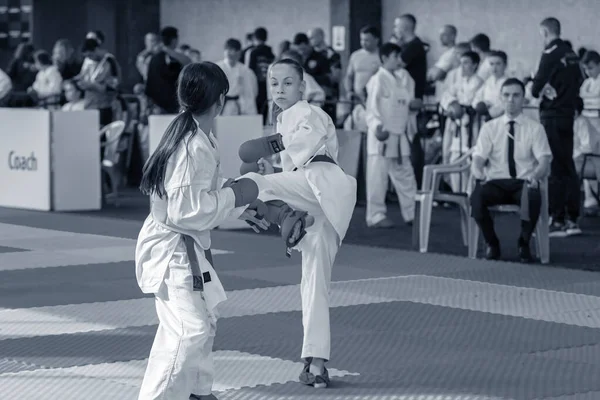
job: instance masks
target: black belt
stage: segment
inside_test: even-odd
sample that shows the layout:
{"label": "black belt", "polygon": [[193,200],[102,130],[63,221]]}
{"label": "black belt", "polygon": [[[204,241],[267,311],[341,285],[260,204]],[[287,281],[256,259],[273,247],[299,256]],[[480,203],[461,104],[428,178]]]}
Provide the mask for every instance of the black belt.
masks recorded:
{"label": "black belt", "polygon": [[[195,251],[194,239],[187,235],[182,235],[183,237],[187,255],[189,260],[193,277],[193,291],[203,291],[204,283],[210,282],[211,280],[210,272],[206,272],[202,273],[200,267],[196,252]],[[204,251],[205,257],[210,264],[213,265],[212,254],[210,249]]]}
{"label": "black belt", "polygon": [[239,100],[239,96],[225,96],[225,102],[230,101],[235,101]]}
{"label": "black belt", "polygon": [[[326,155],[317,155],[310,160],[309,160],[308,164],[312,163],[313,162],[326,162],[338,165],[337,164],[332,158]],[[299,168],[295,167],[293,171],[295,171]]]}

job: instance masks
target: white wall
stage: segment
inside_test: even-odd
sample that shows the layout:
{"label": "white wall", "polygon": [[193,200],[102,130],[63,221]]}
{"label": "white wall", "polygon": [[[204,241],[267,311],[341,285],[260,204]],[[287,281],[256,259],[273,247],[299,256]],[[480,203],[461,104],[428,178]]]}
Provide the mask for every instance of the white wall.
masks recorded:
{"label": "white wall", "polygon": [[180,43],[187,43],[201,51],[203,60],[210,61],[219,61],[223,56],[223,44],[229,38],[236,38],[243,43],[246,33],[253,31],[257,26],[264,26],[269,32],[268,44],[272,46],[275,51],[279,42],[286,39],[291,41],[297,32],[305,32],[314,27],[322,27],[328,34],[330,30],[330,11],[329,0],[161,0],[161,26],[171,25],[179,29],[180,35]]}
{"label": "white wall", "polygon": [[418,19],[417,34],[432,45],[431,54],[433,58],[439,55],[439,45],[438,32],[445,23],[457,26],[459,33],[458,41],[468,41],[475,33],[485,33],[490,37],[493,49],[499,49],[507,52],[509,59],[509,69],[522,70],[525,74],[537,68],[543,45],[539,33],[539,23],[542,19],[552,16],[560,19],[563,30],[563,37],[571,41],[576,51],[580,46],[600,50],[600,0],[383,0],[383,28],[384,38],[390,37],[392,31],[394,18],[404,13],[411,13]]}

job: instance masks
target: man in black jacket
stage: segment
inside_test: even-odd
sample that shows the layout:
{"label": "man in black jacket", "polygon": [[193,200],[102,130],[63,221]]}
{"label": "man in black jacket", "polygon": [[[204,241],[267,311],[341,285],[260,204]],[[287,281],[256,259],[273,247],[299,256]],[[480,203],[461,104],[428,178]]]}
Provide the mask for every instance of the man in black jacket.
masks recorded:
{"label": "man in black jacket", "polygon": [[150,114],[175,114],[179,112],[179,106],[177,96],[177,79],[183,67],[191,62],[189,58],[176,50],[178,43],[178,30],[173,27],[165,27],[161,32],[161,45],[158,46],[158,50],[151,58],[149,62],[145,89],[145,93],[152,104]]}
{"label": "man in black jacket", "polygon": [[535,98],[541,97],[540,108],[540,120],[545,129],[553,156],[551,167],[549,194],[550,210],[552,221],[550,232],[550,237],[561,237],[582,233],[577,223],[580,211],[580,194],[579,183],[573,159],[574,134],[573,129],[576,100],[579,95],[579,89],[583,78],[579,68],[577,55],[560,37],[561,30],[560,23],[556,18],[547,18],[541,22],[540,29],[545,45],[538,69],[533,81],[532,93]]}

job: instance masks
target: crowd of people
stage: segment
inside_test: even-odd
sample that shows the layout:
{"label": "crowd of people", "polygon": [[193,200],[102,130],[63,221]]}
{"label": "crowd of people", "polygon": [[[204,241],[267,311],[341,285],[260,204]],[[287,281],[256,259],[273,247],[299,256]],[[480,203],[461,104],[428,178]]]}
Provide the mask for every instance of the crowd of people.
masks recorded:
{"label": "crowd of people", "polygon": [[[507,108],[500,90],[508,78],[519,78],[525,88],[524,99],[525,113],[542,121],[552,152],[550,181],[551,237],[563,237],[582,233],[577,221],[581,214],[594,215],[598,209],[598,182],[584,180],[584,200],[580,201],[579,171],[585,154],[600,152],[600,86],[597,82],[600,75],[600,53],[581,48],[575,53],[570,42],[560,39],[560,23],[555,19],[545,20],[541,28],[546,45],[538,70],[525,77],[508,76],[508,51],[492,48],[490,37],[480,32],[467,41],[458,42],[458,29],[452,25],[443,26],[439,36],[443,51],[432,66],[427,63],[429,46],[416,35],[417,20],[413,15],[407,14],[395,19],[392,36],[385,42],[377,28],[367,25],[360,30],[360,49],[353,52],[346,63],[326,42],[324,29],[319,28],[297,33],[274,48],[268,45],[268,30],[261,26],[245,36],[244,43],[234,37],[224,40],[222,59],[216,63],[225,72],[230,86],[221,115],[263,115],[264,124],[272,124],[280,111],[270,95],[267,71],[275,61],[292,59],[303,66],[303,99],[322,108],[339,128],[356,129],[366,133],[366,181],[367,203],[366,224],[373,228],[389,228],[396,224],[386,216],[386,198],[389,180],[397,195],[404,222],[411,226],[414,219],[414,195],[421,182],[423,162],[418,155],[428,120],[423,104],[436,104],[441,122],[441,163],[452,163],[476,146],[480,129],[487,122],[504,116]],[[101,127],[117,118],[121,73],[119,63],[103,46],[104,36],[101,30],[87,33],[79,56],[70,42],[64,39],[57,40],[51,55],[25,42],[19,46],[5,73],[0,70],[0,106],[61,108],[65,110],[99,109]],[[180,109],[175,88],[182,67],[201,60],[201,52],[179,41],[178,29],[166,26],[161,32],[150,32],[145,37],[145,48],[137,55],[136,66],[142,82],[133,88],[143,104],[139,137],[143,159],[147,158],[148,137],[147,116],[154,114],[177,114]],[[453,174],[443,184],[455,193],[468,191],[469,174]]]}

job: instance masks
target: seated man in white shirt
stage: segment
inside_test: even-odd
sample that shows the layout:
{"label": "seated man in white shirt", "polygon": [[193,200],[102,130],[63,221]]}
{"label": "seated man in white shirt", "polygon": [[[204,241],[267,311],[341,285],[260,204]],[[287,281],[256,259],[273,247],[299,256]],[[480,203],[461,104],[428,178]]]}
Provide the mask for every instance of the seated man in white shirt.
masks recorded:
{"label": "seated man in white shirt", "polygon": [[501,255],[499,240],[496,235],[489,207],[507,204],[519,205],[521,209],[521,231],[518,241],[518,254],[521,262],[531,262],[530,239],[535,229],[541,211],[541,195],[539,189],[539,182],[548,176],[550,163],[552,156],[544,128],[540,123],[524,115],[523,110],[525,89],[521,81],[515,78],[510,78],[505,81],[501,89],[501,94],[505,112],[504,116],[490,121],[483,125],[474,151],[471,174],[478,181],[470,198],[473,217],[477,223],[487,244],[486,259],[499,259]]}
{"label": "seated man in white shirt", "polygon": [[488,54],[487,58],[492,70],[492,74],[484,83],[475,96],[472,104],[478,115],[482,116],[486,121],[490,119],[496,118],[503,114],[504,110],[500,94],[500,89],[507,78],[505,73],[507,65],[507,54],[502,51],[492,51]]}

